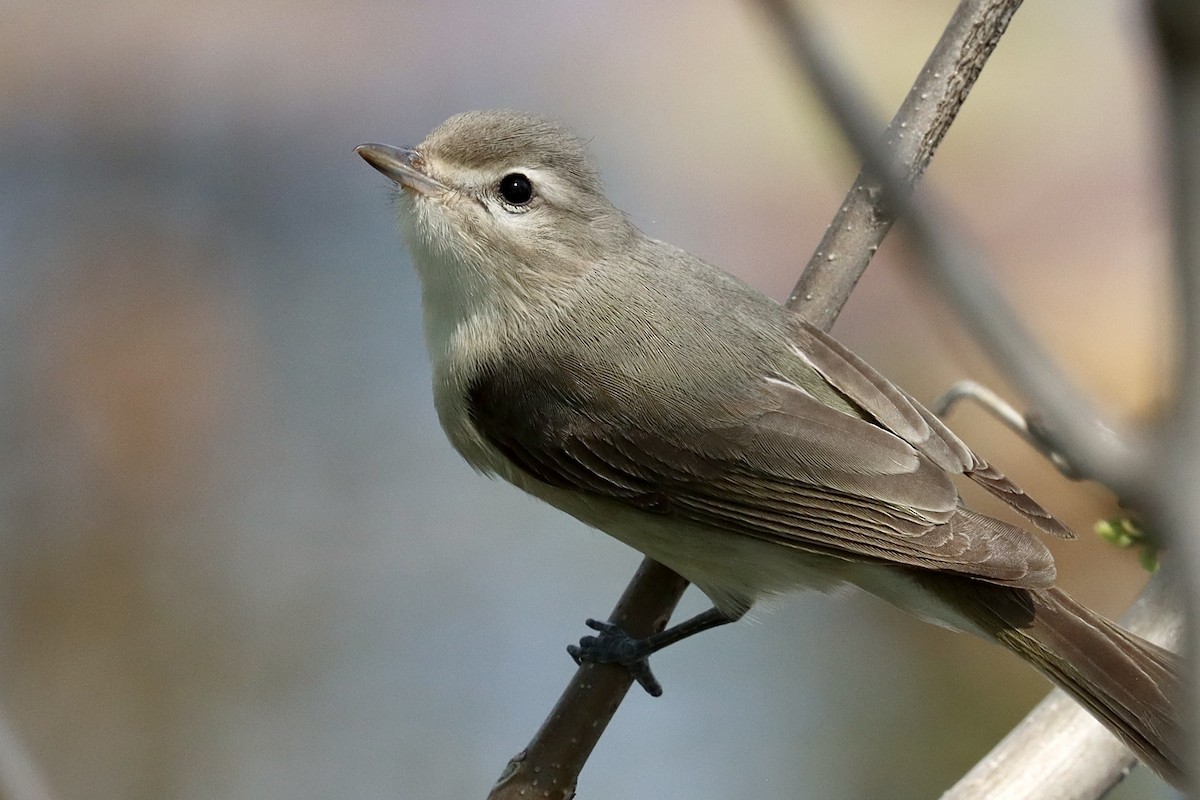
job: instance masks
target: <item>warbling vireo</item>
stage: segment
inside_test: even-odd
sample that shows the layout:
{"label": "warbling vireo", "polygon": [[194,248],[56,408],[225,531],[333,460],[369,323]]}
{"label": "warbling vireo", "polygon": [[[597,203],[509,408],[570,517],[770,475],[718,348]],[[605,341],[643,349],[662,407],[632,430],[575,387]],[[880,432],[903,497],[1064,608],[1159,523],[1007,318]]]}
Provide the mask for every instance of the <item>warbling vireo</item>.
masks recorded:
{"label": "warbling vireo", "polygon": [[396,184],[399,224],[422,282],[425,333],[432,362],[436,411],[449,440],[474,468],[507,481],[676,570],[712,598],[715,609],[643,640],[634,640],[606,623],[588,622],[601,633],[570,649],[577,658],[625,663],[652,694],[660,691],[646,663],[649,654],[692,633],[737,619],[758,600],[794,590],[855,585],[927,620],[994,640],[1016,653],[1076,698],[1162,776],[1179,783],[1178,723],[1172,701],[1178,685],[1176,658],[1099,617],[1054,587],[1055,567],[1049,550],[1028,531],[965,508],[950,478],[964,474],[1006,502],[1042,530],[1063,537],[1071,533],[1003,475],[977,456],[935,416],[832,338],[736,279],[676,247],[647,237],[605,197],[595,168],[579,140],[555,121],[509,110],[455,115],[413,149],[366,143],[356,152]]}

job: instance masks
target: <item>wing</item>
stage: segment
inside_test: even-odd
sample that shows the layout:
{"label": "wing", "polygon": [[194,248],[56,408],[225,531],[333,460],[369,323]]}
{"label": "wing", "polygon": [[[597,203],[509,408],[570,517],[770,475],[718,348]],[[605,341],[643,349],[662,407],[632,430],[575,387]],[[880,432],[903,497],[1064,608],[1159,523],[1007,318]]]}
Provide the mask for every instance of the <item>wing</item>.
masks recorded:
{"label": "wing", "polygon": [[[658,410],[654,419],[634,418],[608,388],[619,385],[627,393],[629,382],[586,373],[577,365],[557,365],[544,361],[531,366],[497,365],[480,373],[470,385],[467,400],[471,420],[480,435],[525,473],[547,484],[617,501],[653,514],[668,515],[823,555],[957,572],[1015,586],[1038,588],[1053,584],[1053,561],[1045,547],[1027,531],[964,510],[946,470],[905,438],[882,426],[829,407],[783,376],[769,376],[739,396],[734,410],[725,397],[720,413],[704,414],[704,403],[694,397],[665,397],[648,388],[639,406]],[[913,426],[924,418],[914,409],[907,422]],[[916,407],[898,403],[897,414]]]}
{"label": "wing", "polygon": [[1062,538],[1074,538],[1074,533],[1001,473],[978,456],[935,416],[829,335],[795,317],[794,334],[797,357],[821,375],[827,382],[877,424],[902,439],[947,472],[965,475],[1022,514],[1043,531]]}

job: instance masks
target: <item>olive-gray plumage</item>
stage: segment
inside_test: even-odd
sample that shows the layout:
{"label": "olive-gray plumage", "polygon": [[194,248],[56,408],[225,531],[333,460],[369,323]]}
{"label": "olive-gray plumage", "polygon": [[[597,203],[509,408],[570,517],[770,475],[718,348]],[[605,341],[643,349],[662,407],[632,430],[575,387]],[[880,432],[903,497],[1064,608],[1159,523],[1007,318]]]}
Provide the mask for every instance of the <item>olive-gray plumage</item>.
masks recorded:
{"label": "olive-gray plumage", "polygon": [[556,121],[517,112],[493,111],[455,115],[412,151],[365,144],[358,152],[399,184],[398,217],[422,281],[426,336],[433,364],[435,404],[450,441],[473,466],[510,482],[670,566],[706,592],[726,617],[734,618],[766,595],[853,583],[930,621],[999,641],[1065,687],[1163,775],[1178,779],[1171,692],[1176,682],[1173,658],[1085,610],[1054,587],[1054,559],[1033,533],[964,508],[951,477],[964,474],[1012,506],[1043,531],[1069,537],[1068,529],[971,450],[933,415],[832,338],[741,282],[678,248],[647,237],[608,201],[583,144]]}

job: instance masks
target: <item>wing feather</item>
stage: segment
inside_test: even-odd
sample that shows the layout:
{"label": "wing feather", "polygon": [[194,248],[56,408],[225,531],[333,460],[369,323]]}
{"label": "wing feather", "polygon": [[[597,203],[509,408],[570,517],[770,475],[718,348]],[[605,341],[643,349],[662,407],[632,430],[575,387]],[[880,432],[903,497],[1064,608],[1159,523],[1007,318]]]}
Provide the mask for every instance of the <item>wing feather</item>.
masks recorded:
{"label": "wing feather", "polygon": [[[948,570],[1025,588],[1051,585],[1054,573],[1051,555],[1032,534],[963,509],[946,469],[900,435],[872,421],[834,410],[783,378],[763,379],[755,392],[742,396],[737,414],[695,415],[696,397],[678,403],[679,414],[640,426],[615,407],[603,388],[614,381],[581,379],[575,371],[542,366],[522,371],[510,366],[480,372],[467,393],[469,417],[480,435],[519,468],[538,481],[623,503],[641,510],[740,533],[789,547],[839,558]],[[898,404],[892,421],[914,437],[919,421],[931,430],[916,406]],[[670,398],[653,397],[657,408],[671,408]],[[574,374],[569,385],[562,384],[564,374]]]}
{"label": "wing feather", "polygon": [[1026,517],[1043,531],[1061,538],[1074,538],[1074,533],[999,471],[980,458],[939,419],[860,358],[824,332],[797,318],[794,323],[794,337],[799,355],[830,384],[879,425],[901,438],[948,472],[965,475]]}

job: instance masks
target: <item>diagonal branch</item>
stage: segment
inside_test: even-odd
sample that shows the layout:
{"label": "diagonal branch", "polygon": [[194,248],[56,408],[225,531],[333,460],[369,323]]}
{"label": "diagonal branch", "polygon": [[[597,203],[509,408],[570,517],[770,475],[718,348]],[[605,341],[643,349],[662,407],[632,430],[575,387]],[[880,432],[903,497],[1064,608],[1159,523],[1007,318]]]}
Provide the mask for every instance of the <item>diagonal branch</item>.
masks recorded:
{"label": "diagonal branch", "polygon": [[[633,682],[630,672],[623,666],[585,662],[579,668],[527,748],[512,758],[488,796],[489,800],[505,800],[534,797],[567,800],[573,797],[576,780],[587,759]],[[642,562],[609,618],[636,638],[664,628],[689,583],[669,569],[648,558]]]}
{"label": "diagonal branch", "polygon": [[[992,0],[961,3],[881,140],[891,162],[909,187],[920,178],[1022,0]],[[828,330],[897,217],[895,209],[880,203],[884,185],[866,168],[860,174],[833,219],[786,303],[814,324]],[[874,136],[878,126],[838,66],[824,42],[786,0],[758,0],[799,68],[806,73],[837,119],[854,118]]]}
{"label": "diagonal branch", "polygon": [[[897,162],[904,165],[910,183],[918,179],[924,170],[1020,1],[962,0],[913,87],[888,129]],[[515,800],[534,796],[557,800],[573,798],[578,775],[632,682],[626,670],[608,665],[582,665],[529,745],[509,762],[488,800]],[[852,188],[787,304],[814,323],[827,330],[843,306],[895,217],[884,209],[875,183],[861,176]],[[646,558],[626,590],[610,618],[636,636],[664,628],[688,583],[670,570]],[[778,3],[763,2],[769,17],[779,24],[782,8]]]}

